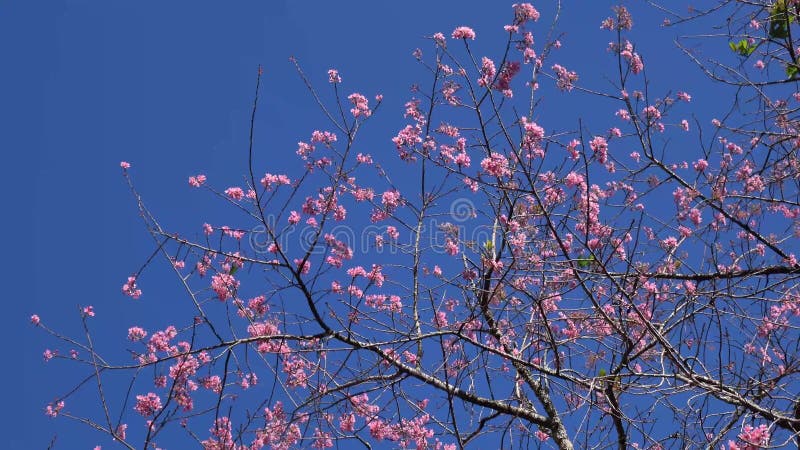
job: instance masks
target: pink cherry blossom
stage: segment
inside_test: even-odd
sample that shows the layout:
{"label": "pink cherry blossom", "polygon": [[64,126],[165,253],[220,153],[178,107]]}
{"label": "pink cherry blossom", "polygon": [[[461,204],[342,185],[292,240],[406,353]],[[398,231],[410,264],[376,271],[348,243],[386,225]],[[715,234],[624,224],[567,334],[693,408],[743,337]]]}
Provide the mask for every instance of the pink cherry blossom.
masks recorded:
{"label": "pink cherry blossom", "polygon": [[201,174],[194,176],[190,176],[188,181],[190,186],[195,187],[199,187],[206,182],[206,176],[202,174]]}
{"label": "pink cherry blossom", "polygon": [[455,29],[452,34],[452,38],[457,39],[470,39],[475,40],[476,35],[473,29],[465,26],[462,26]]}
{"label": "pink cherry blossom", "polygon": [[338,71],[335,69],[329,69],[328,72],[329,82],[334,84],[343,82],[340,76]]}

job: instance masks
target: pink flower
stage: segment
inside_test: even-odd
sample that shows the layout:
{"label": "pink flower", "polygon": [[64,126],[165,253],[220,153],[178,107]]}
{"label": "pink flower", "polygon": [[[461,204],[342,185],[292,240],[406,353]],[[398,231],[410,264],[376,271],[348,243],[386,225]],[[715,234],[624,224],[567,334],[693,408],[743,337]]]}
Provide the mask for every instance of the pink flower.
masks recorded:
{"label": "pink flower", "polygon": [[515,18],[514,23],[517,25],[521,25],[528,21],[537,21],[540,17],[540,13],[529,3],[523,3],[521,4],[513,4],[512,6],[515,14]]}
{"label": "pink flower", "polygon": [[130,168],[131,166],[130,162],[122,161],[120,163],[120,167],[124,170],[126,170]]}
{"label": "pink flower", "polygon": [[290,180],[287,176],[282,174],[274,175],[270,173],[266,173],[264,177],[260,181],[263,186],[267,189],[271,189],[275,185],[287,185],[292,184]]}
{"label": "pink flower", "polygon": [[118,438],[125,441],[126,437],[127,424],[120,424],[117,428],[115,432],[117,438]]}
{"label": "pink flower", "polygon": [[294,225],[300,222],[301,218],[297,211],[291,211],[290,215],[288,219],[288,223],[291,225]]}
{"label": "pink flower", "polygon": [[638,74],[645,68],[640,56],[634,52],[629,60],[630,67],[633,74]]}
{"label": "pink flower", "polygon": [[312,448],[322,449],[326,448],[330,448],[334,446],[330,433],[324,432],[319,429],[320,428],[315,428],[314,439],[312,444]]}
{"label": "pink flower", "polygon": [[136,285],[136,276],[130,276],[127,281],[122,287],[122,292],[134,299],[138,299],[141,296],[142,292]]}
{"label": "pink flower", "polygon": [[50,360],[54,357],[55,357],[57,353],[50,350],[51,349],[46,349],[43,353],[43,357],[46,362]]}
{"label": "pink flower", "polygon": [[565,185],[568,187],[573,187],[581,184],[585,180],[583,176],[575,172],[571,172],[564,178]]}
{"label": "pink flower", "polygon": [[353,432],[355,428],[354,426],[356,419],[354,413],[350,413],[341,416],[339,420],[340,424],[340,430],[344,432]]}
{"label": "pink flower", "polygon": [[90,305],[83,308],[83,314],[86,316],[90,317],[94,317],[95,315],[95,313],[93,309],[93,306]]}
{"label": "pink flower", "polygon": [[446,241],[445,246],[445,250],[448,255],[454,256],[458,254],[459,250],[458,246],[455,241],[451,240],[453,239],[448,238]]}
{"label": "pink flower", "polygon": [[478,80],[478,85],[484,87],[488,87],[494,78],[496,74],[496,70],[494,62],[488,57],[483,57],[482,59],[481,76]]}
{"label": "pink flower", "polygon": [[677,247],[678,243],[677,239],[675,237],[671,236],[661,241],[661,243],[662,247],[669,251]]}
{"label": "pink flower", "polygon": [[[302,259],[294,259],[294,262],[302,274],[308,274],[310,271],[311,265],[310,261],[306,260],[304,263]],[[301,265],[302,262],[302,267]]]}
{"label": "pink flower", "polygon": [[691,100],[691,95],[685,92],[681,91],[680,90],[677,94],[677,98],[680,100],[687,102],[690,102]]}
{"label": "pink flower", "polygon": [[350,111],[356,119],[361,116],[366,118],[371,116],[372,112],[369,108],[368,101],[366,97],[358,93],[354,93],[348,96],[348,98],[354,107]]}
{"label": "pink flower", "polygon": [[396,190],[390,190],[382,193],[382,203],[388,211],[394,211],[402,202],[402,198],[400,193]]}
{"label": "pink flower", "polygon": [[361,266],[356,266],[347,270],[347,274],[350,276],[354,278],[360,276],[366,276],[367,274],[366,270]]}
{"label": "pink flower", "polygon": [[49,416],[54,418],[57,417],[60,412],[64,407],[65,404],[64,401],[59,401],[54,404],[49,404],[46,408],[45,414]]}
{"label": "pink flower", "polygon": [[37,315],[35,314],[30,317],[30,321],[33,325],[37,325],[37,327],[40,323],[40,317]]}
{"label": "pink flower", "polygon": [[188,182],[190,186],[195,187],[199,187],[203,184],[205,183],[206,179],[207,179],[205,175],[201,174],[198,175],[189,177],[189,178]]}
{"label": "pink flower", "polygon": [[404,129],[398,132],[397,136],[392,139],[400,153],[401,158],[405,161],[413,161],[413,156],[403,148],[413,148],[418,143],[422,142],[422,138],[420,137],[421,131],[419,125],[415,126],[407,125]]}
{"label": "pink flower", "polygon": [[438,46],[444,47],[446,44],[445,37],[442,32],[438,32],[433,35],[433,39]]}
{"label": "pink flower", "polygon": [[696,171],[701,172],[705,170],[708,166],[709,165],[707,161],[703,159],[699,159],[693,166]]}
{"label": "pink flower", "polygon": [[556,73],[557,79],[557,86],[560,90],[565,91],[571,91],[574,86],[574,82],[578,80],[578,76],[576,72],[568,70],[560,65],[556,64],[552,66],[552,70]]}
{"label": "pink flower", "polygon": [[233,298],[232,292],[239,288],[240,282],[231,275],[227,273],[218,273],[212,277],[211,287],[218,296],[219,300],[224,301],[229,298]]}
{"label": "pink flower", "polygon": [[128,331],[128,339],[135,342],[140,340],[146,337],[147,333],[145,330],[139,327],[131,327]]}
{"label": "pink flower", "polygon": [[136,395],[137,402],[134,408],[134,410],[140,414],[145,417],[151,416],[162,407],[161,401],[159,396],[152,392],[145,395]]}
{"label": "pink flower", "polygon": [[342,81],[337,69],[330,69],[329,71],[328,69],[329,82],[332,83],[341,83]]}
{"label": "pink flower", "polygon": [[447,314],[443,311],[437,311],[435,316],[434,319],[434,323],[437,328],[444,328],[448,326]]}
{"label": "pink flower", "polygon": [[651,123],[660,119],[661,115],[660,111],[654,106],[647,106],[642,111],[644,115],[648,120],[648,123]]}
{"label": "pink flower", "polygon": [[500,153],[492,152],[489,157],[482,160],[481,167],[487,174],[498,177],[510,176],[511,172],[509,168],[508,160]]}
{"label": "pink flower", "polygon": [[224,191],[227,196],[232,199],[237,200],[241,200],[244,196],[244,191],[239,187],[230,187]]}
{"label": "pink flower", "polygon": [[462,26],[455,29],[452,34],[452,38],[457,39],[470,39],[475,40],[476,35],[473,29],[465,26]]}
{"label": "pink flower", "polygon": [[337,135],[328,131],[322,131],[316,130],[312,132],[311,141],[313,143],[322,143],[328,145],[332,144],[332,143],[337,141]]}
{"label": "pink flower", "polygon": [[202,387],[211,391],[217,393],[221,392],[222,386],[221,380],[219,376],[215,375],[208,377],[204,377],[199,380],[200,384]]}
{"label": "pink flower", "polygon": [[386,230],[387,234],[391,239],[396,241],[399,237],[399,232],[396,227],[392,226],[387,226]]}
{"label": "pink flower", "polygon": [[385,276],[381,273],[382,268],[380,265],[372,264],[372,270],[368,273],[364,275],[370,280],[370,281],[374,283],[376,287],[380,287],[384,284]]}
{"label": "pink flower", "polygon": [[607,157],[608,146],[607,142],[605,138],[601,136],[595,136],[590,142],[590,147],[594,152],[597,157],[598,162],[602,164],[606,163],[608,158]]}
{"label": "pink flower", "polygon": [[685,119],[683,119],[680,124],[682,129],[685,131],[689,131],[689,122]]}
{"label": "pink flower", "polygon": [[770,431],[768,425],[762,424],[755,428],[750,425],[745,425],[743,431],[738,436],[738,438],[750,445],[741,448],[748,450],[764,447],[769,445],[770,435]]}

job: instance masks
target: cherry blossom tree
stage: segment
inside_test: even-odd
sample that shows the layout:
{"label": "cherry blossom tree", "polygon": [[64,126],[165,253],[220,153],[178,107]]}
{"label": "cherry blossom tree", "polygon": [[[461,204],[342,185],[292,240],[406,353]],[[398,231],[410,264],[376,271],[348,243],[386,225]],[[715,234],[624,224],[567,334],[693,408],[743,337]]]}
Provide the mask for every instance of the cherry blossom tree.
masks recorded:
{"label": "cherry blossom tree", "polygon": [[[505,29],[480,31],[507,35],[506,46],[487,56],[472,50],[480,35],[467,25],[429,35],[429,47],[413,54],[428,75],[412,90],[396,135],[381,143],[361,143],[360,132],[380,111],[382,95],[365,95],[347,85],[346,70],[306,75],[298,61],[291,61],[330,126],[298,138],[297,174],[271,173],[251,162],[260,148],[251,124],[250,159],[243,184],[192,174],[187,183],[204,195],[226,199],[232,212],[230,223],[198,223],[198,231],[163,228],[134,183],[135,167],[124,161],[120,166],[154,245],[152,257],[125,280],[121,290],[133,302],[148,302],[147,268],[157,258],[168,260],[185,292],[183,317],[163,317],[164,327],[146,330],[133,323],[127,333],[130,345],[113,356],[98,353],[92,342],[93,307],[80,311],[86,332],[83,338],[65,336],[49,327],[47,317],[32,316],[31,323],[55,337],[55,346],[80,349],[88,378],[46,406],[47,415],[73,420],[112,436],[120,448],[155,448],[169,441],[208,449],[369,448],[702,448],[751,449],[797,445],[800,432],[800,268],[796,255],[800,233],[800,175],[797,84],[800,1],[715,1],[708,9],[674,12],[675,4],[652,5],[665,15],[665,31],[711,22],[725,26],[682,36],[675,42],[711,83],[733,93],[712,121],[695,117],[690,86],[654,86],[647,77],[648,54],[636,46],[637,28],[626,6],[617,6],[591,24],[606,30],[617,72],[604,74],[604,83],[584,84],[585,75],[559,61],[559,14],[548,18],[529,3],[514,4]],[[543,95],[582,96],[609,109],[607,120],[590,124],[576,110],[574,123],[552,123],[540,100]],[[91,395],[100,399],[96,416],[71,413],[70,397]],[[107,384],[111,378],[128,380],[122,401],[112,402]],[[260,85],[267,76],[259,69],[252,115],[255,122]],[[65,351],[47,350],[43,357],[71,359]],[[704,57],[703,48],[715,48],[718,58]],[[382,145],[392,152],[368,152]]]}

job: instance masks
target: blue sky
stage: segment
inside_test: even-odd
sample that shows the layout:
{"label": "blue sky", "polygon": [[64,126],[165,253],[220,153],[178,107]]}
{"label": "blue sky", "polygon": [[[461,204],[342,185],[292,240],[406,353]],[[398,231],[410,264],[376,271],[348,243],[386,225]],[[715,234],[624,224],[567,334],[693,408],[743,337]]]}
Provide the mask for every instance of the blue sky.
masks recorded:
{"label": "blue sky", "polygon": [[[0,75],[0,140],[5,156],[2,178],[5,248],[3,332],[8,354],[5,374],[7,414],[0,446],[9,449],[43,448],[57,434],[57,448],[114,448],[104,436],[66,421],[45,418],[43,406],[79,379],[61,360],[44,365],[40,354],[54,342],[28,324],[28,316],[37,312],[45,323],[66,333],[79,335],[78,305],[94,305],[93,334],[102,347],[124,349],[124,330],[136,322],[164,323],[181,292],[159,261],[141,279],[146,293],[138,303],[121,295],[119,287],[154,250],[118,169],[120,159],[133,163],[133,176],[150,207],[168,228],[194,234],[204,221],[223,220],[231,211],[205,194],[190,191],[185,178],[203,171],[219,187],[240,184],[246,168],[248,122],[257,64],[265,66],[264,84],[256,132],[257,166],[276,172],[293,170],[295,143],[326,123],[287,59],[294,54],[317,87],[326,88],[327,68],[339,68],[347,91],[384,95],[385,105],[363,136],[373,154],[395,155],[390,139],[403,124],[402,105],[410,96],[408,86],[427,80],[411,55],[415,47],[432,48],[424,36],[467,24],[477,31],[476,54],[498,54],[505,36],[501,29],[511,18],[510,3],[474,1],[334,2],[245,1],[224,3],[203,1],[137,2],[79,0],[32,2],[13,0],[0,5],[0,49],[5,68]],[[611,2],[564,1],[562,51],[558,61],[577,72],[590,88],[606,89],[609,84],[596,74],[607,72],[614,60],[604,50],[609,36],[599,30],[599,21],[610,13]],[[672,47],[670,34],[645,33],[662,21],[660,14],[634,7],[634,35],[646,60],[648,75],[659,92],[682,88],[693,93],[698,118],[708,124],[703,105],[711,106],[718,92],[691,89],[703,79]],[[581,105],[564,95],[555,94],[545,100],[549,125]],[[613,106],[586,109],[584,116],[602,130],[612,125]],[[552,18],[549,2],[535,5],[542,11],[541,30]]]}

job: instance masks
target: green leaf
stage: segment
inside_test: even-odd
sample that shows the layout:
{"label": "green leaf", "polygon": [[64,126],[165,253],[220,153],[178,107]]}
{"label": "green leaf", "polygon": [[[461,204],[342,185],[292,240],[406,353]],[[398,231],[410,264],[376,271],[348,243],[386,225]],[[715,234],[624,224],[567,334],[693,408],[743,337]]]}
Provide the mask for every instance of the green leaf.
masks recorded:
{"label": "green leaf", "polygon": [[793,20],[787,13],[786,5],[784,0],[777,0],[770,11],[770,20],[768,34],[770,38],[783,39],[787,38],[789,34],[789,25]]}
{"label": "green leaf", "polygon": [[747,57],[755,51],[755,47],[750,45],[749,41],[745,39],[743,39],[738,42],[739,43],[729,42],[729,46],[731,50],[735,52],[741,56]]}
{"label": "green leaf", "polygon": [[599,370],[599,376],[603,377],[607,375],[606,369],[602,368]]}
{"label": "green leaf", "polygon": [[780,39],[784,39],[788,37],[788,28],[785,20],[778,20],[770,22],[769,35],[771,38]]}
{"label": "green leaf", "polygon": [[239,266],[235,265],[232,265],[230,271],[229,270],[229,275],[233,275],[239,270]]}

